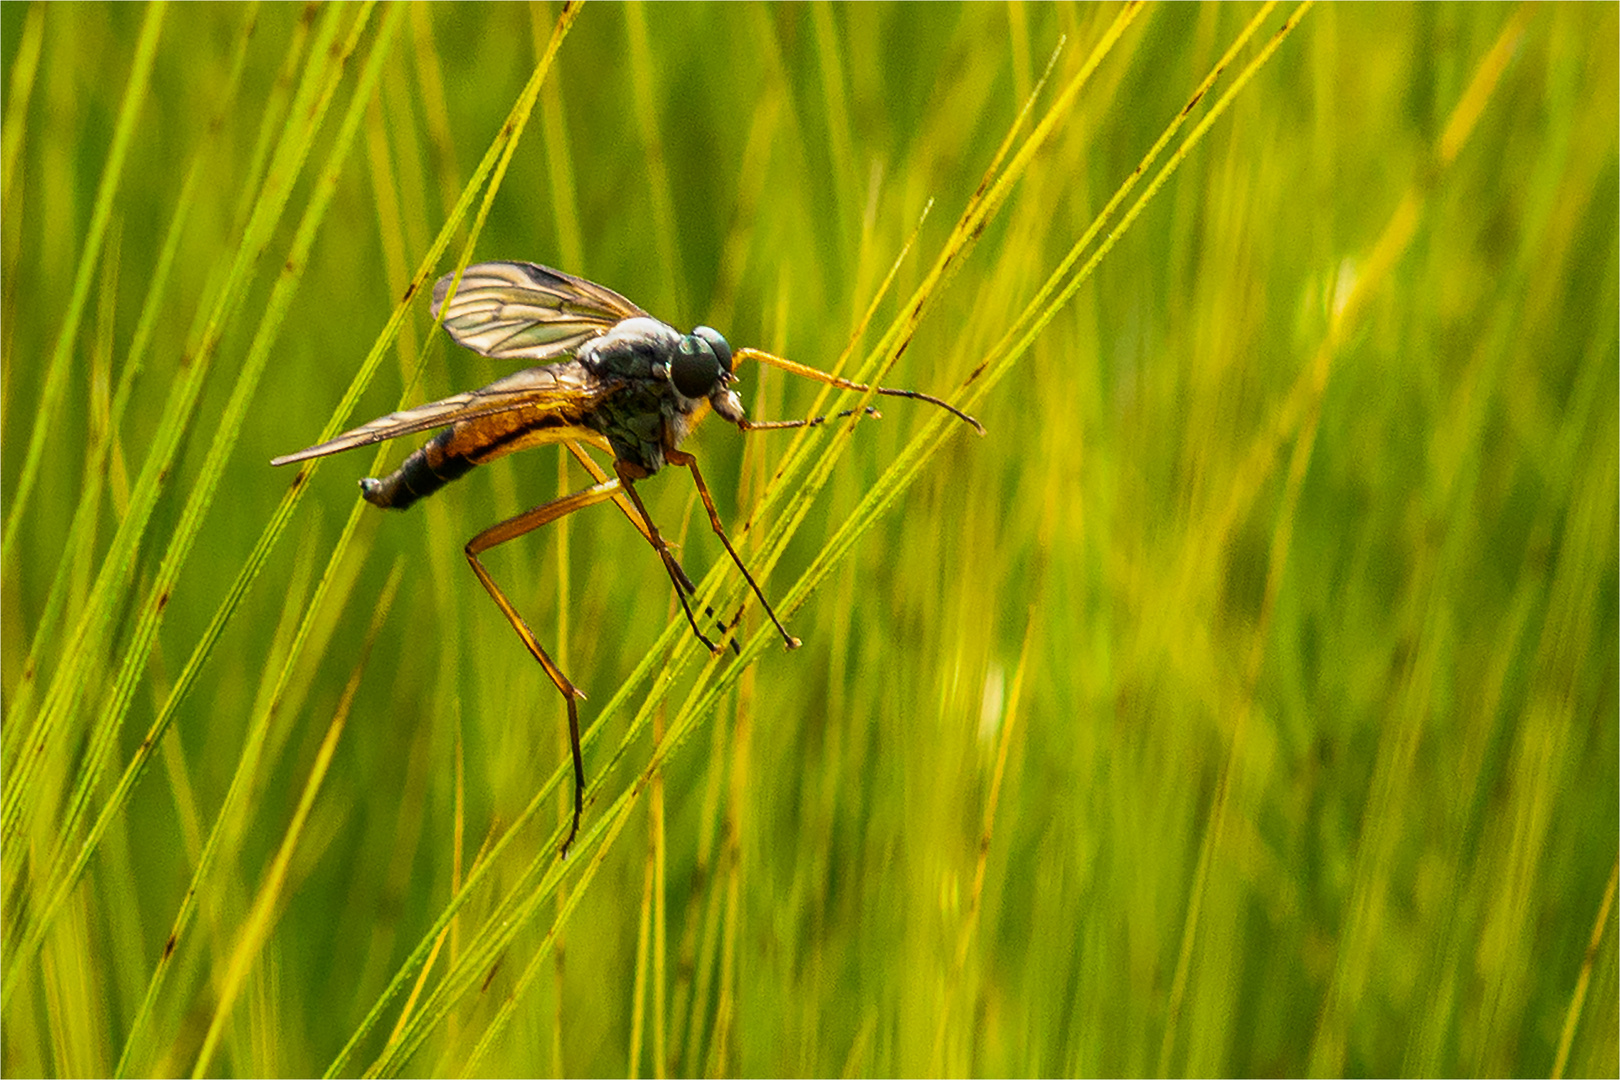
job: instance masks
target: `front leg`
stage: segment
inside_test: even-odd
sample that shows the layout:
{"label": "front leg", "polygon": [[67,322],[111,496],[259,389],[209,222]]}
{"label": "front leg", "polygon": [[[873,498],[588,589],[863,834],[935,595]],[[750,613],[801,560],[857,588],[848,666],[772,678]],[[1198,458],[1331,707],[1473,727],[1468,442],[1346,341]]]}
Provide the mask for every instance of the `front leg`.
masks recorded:
{"label": "front leg", "polygon": [[643,467],[620,459],[615,461],[614,467],[619,483],[634,504],[645,526],[647,538],[659,555],[671,580],[692,632],[712,654],[720,653],[720,647],[708,639],[698,628],[687,598],[689,592],[695,593],[695,587],[670,551],[634,486],[635,481],[647,478],[651,473]]}
{"label": "front leg", "polygon": [[707,512],[713,531],[721,540],[728,553],[763,606],[767,614],[782,636],[788,649],[798,648],[801,641],[787,632],[763,593],[734,549],[724,529],[710,494],[700,472],[695,456],[680,450],[666,448],[665,457],[668,463],[688,468]]}

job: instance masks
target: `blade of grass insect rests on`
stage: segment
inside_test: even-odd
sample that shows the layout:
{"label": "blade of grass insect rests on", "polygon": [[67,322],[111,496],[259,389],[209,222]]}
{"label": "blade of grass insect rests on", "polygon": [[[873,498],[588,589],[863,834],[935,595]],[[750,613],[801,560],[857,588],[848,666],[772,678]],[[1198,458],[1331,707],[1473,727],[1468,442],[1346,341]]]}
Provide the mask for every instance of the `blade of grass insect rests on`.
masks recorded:
{"label": "blade of grass insect rests on", "polygon": [[235,946],[218,995],[218,1000],[192,1072],[193,1078],[208,1075],[221,1034],[250,965],[257,959],[273,927],[276,910],[281,901],[291,859],[342,733],[377,636],[388,615],[403,578],[404,562],[402,555],[395,562],[377,600],[371,624],[365,634],[357,660],[307,778],[302,795]]}
{"label": "blade of grass insect rests on", "polygon": [[[313,462],[304,466],[273,514],[192,653],[163,706],[76,856],[40,925],[48,922],[49,914],[81,876],[95,848],[114,816],[121,811],[165,732],[191,688],[221,634],[284,531],[304,491]],[[380,363],[409,309],[412,297],[430,274],[502,150],[521,133],[533,96],[521,99],[502,128],[413,279],[412,295],[403,298],[374,346],[327,429],[327,437],[336,432]],[[15,974],[18,951],[7,960],[8,972]],[[559,22],[559,33],[565,32],[571,17]],[[531,81],[531,87],[544,75],[541,69]]]}
{"label": "blade of grass insect rests on", "polygon": [[[61,740],[54,733],[58,725],[74,718],[82,688],[90,684],[85,669],[100,648],[115,608],[127,586],[137,548],[141,544],[160,490],[182,442],[188,417],[194,408],[227,319],[242,299],[241,282],[270,241],[273,224],[284,206],[303,154],[325,110],[312,108],[320,80],[312,76],[308,81],[311,115],[306,126],[290,134],[261,205],[232,262],[227,285],[195,340],[200,343],[172,390],[121,524],[46,695],[25,753],[19,758],[5,801],[3,819],[9,835],[23,831],[28,819],[46,808],[22,796],[31,794],[29,781],[40,757]],[[8,880],[14,880],[16,852],[22,845],[7,845],[2,856]],[[332,65],[321,68],[328,89],[334,89],[342,66],[323,52]],[[160,609],[168,601],[165,595],[153,592],[146,605]],[[14,970],[15,953],[7,965]],[[44,845],[54,849],[57,840]]]}
{"label": "blade of grass insect rests on", "polygon": [[56,416],[66,391],[71,358],[111,215],[113,202],[121,181],[126,159],[149,88],[148,84],[167,4],[162,0],[154,0],[147,7],[120,110],[92,208],[89,228],[76,273],[72,292],[48,367],[23,465],[11,489],[11,505],[0,533],[0,568],[9,567],[15,552],[14,542],[36,480]]}

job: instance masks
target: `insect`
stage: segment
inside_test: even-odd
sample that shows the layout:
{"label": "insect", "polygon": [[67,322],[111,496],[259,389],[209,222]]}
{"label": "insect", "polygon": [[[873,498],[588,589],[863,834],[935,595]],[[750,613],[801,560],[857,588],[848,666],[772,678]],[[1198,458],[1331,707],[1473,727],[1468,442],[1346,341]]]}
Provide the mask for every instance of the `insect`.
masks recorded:
{"label": "insect", "polygon": [[[634,485],[669,464],[689,469],[713,530],[789,648],[797,647],[731,544],[694,456],[679,449],[684,438],[710,409],[743,431],[791,428],[821,423],[824,419],[749,421],[733,388],[736,365],[747,357],[845,389],[866,391],[871,388],[750,348],[734,353],[721,333],[703,325],[684,335],[607,288],[556,270],[526,262],[502,261],[469,266],[451,297],[453,273],[437,281],[432,311],[455,342],[492,359],[533,361],[538,364],[478,389],[381,417],[326,442],[272,460],[272,466],[287,465],[430,429],[443,429],[385,478],[360,481],[363,497],[376,507],[402,510],[480,465],[521,449],[554,442],[589,443],[613,454],[612,478],[576,449],[599,482],[498,523],[470,539],[463,549],[475,575],[566,702],[575,785],[572,827],[561,849],[565,855],[579,829],[585,784],[576,700],[585,697],[553,661],[478,558],[490,549],[603,500],[614,499],[660,556],[694,635],[713,653],[719,648],[699,629],[689,599],[698,591],[661,536]],[[983,434],[979,421],[924,393],[879,387],[875,393],[924,401],[948,410]]]}

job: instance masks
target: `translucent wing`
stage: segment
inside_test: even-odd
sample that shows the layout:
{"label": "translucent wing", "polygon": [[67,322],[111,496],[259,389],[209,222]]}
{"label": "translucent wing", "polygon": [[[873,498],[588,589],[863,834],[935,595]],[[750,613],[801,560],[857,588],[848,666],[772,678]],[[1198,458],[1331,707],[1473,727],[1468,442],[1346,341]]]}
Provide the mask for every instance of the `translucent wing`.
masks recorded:
{"label": "translucent wing", "polygon": [[578,362],[570,362],[523,370],[480,389],[383,416],[326,442],[271,460],[274,466],[290,464],[418,432],[439,428],[501,413],[516,412],[522,414],[502,428],[576,424],[623,384],[617,381],[600,379]]}
{"label": "translucent wing", "polygon": [[[532,263],[503,261],[478,264],[466,268],[456,293],[444,314],[443,326],[456,342],[489,358],[551,361],[573,353],[581,344],[610,330],[622,320],[648,314],[619,294],[580,278]],[[435,284],[432,311],[437,318],[454,275],[446,275]]]}

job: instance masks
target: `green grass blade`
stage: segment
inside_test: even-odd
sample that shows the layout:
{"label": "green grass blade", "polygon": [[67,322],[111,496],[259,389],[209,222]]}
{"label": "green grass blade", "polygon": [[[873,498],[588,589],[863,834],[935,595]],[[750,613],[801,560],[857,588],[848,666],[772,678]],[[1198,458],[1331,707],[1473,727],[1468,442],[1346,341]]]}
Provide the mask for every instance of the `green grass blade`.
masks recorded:
{"label": "green grass blade", "polygon": [[[195,159],[183,183],[161,252],[153,269],[143,307],[111,407],[110,431],[119,432],[136,376],[143,365],[153,329],[167,294],[167,288],[179,241],[191,209],[195,205],[197,184],[201,176],[200,159]],[[54,582],[40,624],[32,642],[19,685],[13,688],[5,732],[5,756],[8,774],[15,761],[21,732],[31,731],[32,697],[38,685],[39,665],[55,642],[50,630],[57,624],[66,595]],[[95,534],[86,526],[98,494],[87,492],[78,505],[67,550],[76,558],[86,557]],[[97,475],[107,466],[106,457],[112,450],[111,440],[107,446],[100,447],[87,463],[86,474]],[[64,558],[59,566],[58,580],[65,580],[65,569],[71,560]]]}
{"label": "green grass blade", "polygon": [[[55,871],[48,880],[46,895],[65,892],[69,882],[61,875],[75,852],[71,839],[89,805],[89,800],[109,756],[140,672],[144,671],[158,625],[234,442],[298,275],[330,196],[349,139],[340,135],[340,152],[335,153],[324,186],[324,196],[318,194],[307,212],[272,300],[205,462],[201,477],[192,491],[139,618],[123,664],[114,682],[110,705],[96,717],[89,752],[80,769],[63,817],[61,845],[55,855]],[[87,645],[66,659],[53,687],[84,679],[83,665],[89,661]],[[47,694],[39,726],[45,731],[51,731],[53,695]],[[365,20],[363,11],[351,34],[348,48],[353,49]],[[53,698],[59,710],[66,707],[67,695],[64,691]],[[305,137],[307,141],[319,123],[318,112]],[[327,82],[326,101],[337,84],[335,78]],[[334,74],[341,73],[341,63],[333,64]],[[44,931],[45,923],[41,923],[33,937]],[[173,437],[176,446],[181,433],[177,430]],[[133,512],[126,517],[126,525],[136,516]],[[357,121],[347,128],[350,138]],[[8,963],[18,962],[15,953]]]}
{"label": "green grass blade", "polygon": [[388,615],[403,578],[403,564],[397,559],[375,607],[372,623],[361,646],[358,659],[306,781],[300,800],[235,946],[215,1010],[192,1072],[193,1078],[208,1075],[223,1025],[229,1016],[249,965],[258,957],[268,934],[286,882],[290,861],[345,726],[376,636]]}
{"label": "green grass blade", "polygon": [[11,491],[11,504],[0,532],[0,566],[9,566],[13,557],[19,525],[35,485],[57,413],[66,391],[69,365],[110,218],[129,149],[148,90],[148,83],[166,8],[165,0],[154,0],[147,7],[123,101],[97,191],[89,229],[76,272],[73,290],[49,365],[21,471]]}
{"label": "green grass blade", "polygon": [[36,3],[31,5],[16,58],[13,62],[10,83],[8,87],[4,131],[0,138],[0,199],[9,202],[13,193],[17,172],[17,159],[25,136],[28,107],[37,74],[44,33],[44,5]]}
{"label": "green grass blade", "polygon": [[[220,294],[203,327],[198,348],[175,385],[131,498],[129,507],[93,589],[90,602],[69,639],[69,645],[41,705],[39,717],[27,751],[17,764],[0,820],[9,835],[25,831],[25,821],[42,809],[33,798],[32,778],[42,755],[53,750],[58,728],[76,711],[79,693],[86,684],[85,669],[101,645],[114,609],[124,593],[137,547],[143,539],[156,500],[186,432],[186,427],[228,319],[242,299],[241,283],[270,241],[270,232],[284,205],[323,110],[313,110],[314,116],[284,146],[262,200],[234,258]],[[155,617],[168,602],[168,595],[155,591],[144,601],[149,617]],[[327,100],[342,67],[328,66]],[[312,78],[305,87],[305,100],[313,106],[318,82]],[[336,20],[326,19],[327,32],[335,34]]]}

